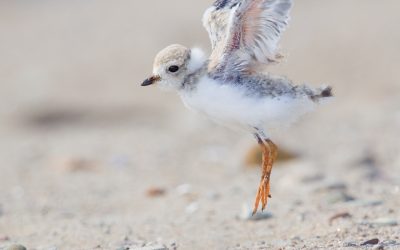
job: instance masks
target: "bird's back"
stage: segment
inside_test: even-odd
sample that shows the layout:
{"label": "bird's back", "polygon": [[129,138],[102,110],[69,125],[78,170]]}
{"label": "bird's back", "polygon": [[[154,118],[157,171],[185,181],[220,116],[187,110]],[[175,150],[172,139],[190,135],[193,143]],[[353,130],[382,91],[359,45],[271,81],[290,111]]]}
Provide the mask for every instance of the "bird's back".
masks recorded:
{"label": "bird's back", "polygon": [[242,90],[246,92],[245,95],[251,96],[255,98],[278,98],[282,97],[299,98],[307,97],[315,101],[316,101],[322,98],[330,97],[332,96],[331,87],[315,89],[305,85],[295,85],[292,81],[285,77],[275,76],[268,74],[262,74],[262,73],[247,75],[233,72],[230,74],[212,74],[209,76],[222,84],[230,84],[238,87],[242,87]]}

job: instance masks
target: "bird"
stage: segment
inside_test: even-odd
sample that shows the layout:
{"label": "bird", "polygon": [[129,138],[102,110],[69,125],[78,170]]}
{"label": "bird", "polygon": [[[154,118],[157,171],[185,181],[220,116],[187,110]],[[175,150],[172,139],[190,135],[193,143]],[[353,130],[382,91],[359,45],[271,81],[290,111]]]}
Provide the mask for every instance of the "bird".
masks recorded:
{"label": "bird", "polygon": [[188,48],[179,44],[173,44],[160,51],[155,58],[153,66],[153,74],[142,82],[141,86],[158,85],[161,90],[177,92],[186,107],[208,117],[212,120],[227,127],[247,131],[254,136],[262,151],[262,168],[261,177],[253,208],[253,215],[257,212],[261,202],[261,210],[265,210],[271,194],[270,183],[272,168],[278,154],[278,148],[271,138],[270,132],[276,128],[287,127],[305,114],[315,110],[316,106],[333,96],[332,87],[326,86],[316,88],[305,85],[296,85],[286,77],[273,75],[266,72],[268,67],[278,62],[282,56],[278,52],[280,40],[283,32],[287,27],[294,0],[216,0],[204,13],[202,21],[211,41],[211,54],[207,55],[201,48]]}

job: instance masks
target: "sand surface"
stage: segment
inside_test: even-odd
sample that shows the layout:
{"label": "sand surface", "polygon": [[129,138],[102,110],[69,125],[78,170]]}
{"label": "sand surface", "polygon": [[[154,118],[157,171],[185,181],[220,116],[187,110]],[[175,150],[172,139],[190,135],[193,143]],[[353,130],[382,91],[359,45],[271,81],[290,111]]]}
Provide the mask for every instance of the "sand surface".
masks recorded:
{"label": "sand surface", "polygon": [[[345,249],[400,249],[400,62],[400,2],[396,0],[308,0],[296,1],[291,24],[282,41],[282,52],[286,57],[280,65],[269,68],[271,72],[285,75],[299,83],[328,84],[334,87],[335,99],[288,130],[275,133],[273,139],[282,148],[297,155],[295,159],[276,163],[272,177],[272,197],[266,213],[253,220],[248,215],[258,185],[260,169],[245,166],[245,156],[256,143],[250,135],[224,129],[185,109],[176,95],[138,86],[150,74],[153,57],[163,47],[172,43],[209,48],[209,41],[200,21],[203,12],[211,1],[128,1],[32,1],[0,1],[0,188],[0,249],[6,249],[13,244],[22,244],[28,249]],[[361,246],[365,241],[379,239],[379,244]]]}

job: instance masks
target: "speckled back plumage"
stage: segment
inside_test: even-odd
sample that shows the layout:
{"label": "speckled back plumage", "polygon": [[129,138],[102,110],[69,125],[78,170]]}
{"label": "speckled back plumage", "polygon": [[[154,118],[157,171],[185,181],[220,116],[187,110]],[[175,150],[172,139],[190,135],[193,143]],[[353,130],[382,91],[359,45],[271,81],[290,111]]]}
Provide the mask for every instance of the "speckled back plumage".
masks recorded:
{"label": "speckled back plumage", "polygon": [[209,76],[218,81],[222,84],[233,84],[239,86],[243,86],[245,91],[246,91],[246,95],[252,96],[260,98],[266,98],[264,97],[274,98],[282,96],[288,96],[293,98],[306,96],[316,101],[321,98],[328,97],[332,96],[331,89],[330,87],[314,89],[305,85],[296,85],[289,79],[285,77],[276,76],[263,74],[262,73],[254,74],[246,75],[248,74],[231,74],[228,76],[223,74],[213,73]]}

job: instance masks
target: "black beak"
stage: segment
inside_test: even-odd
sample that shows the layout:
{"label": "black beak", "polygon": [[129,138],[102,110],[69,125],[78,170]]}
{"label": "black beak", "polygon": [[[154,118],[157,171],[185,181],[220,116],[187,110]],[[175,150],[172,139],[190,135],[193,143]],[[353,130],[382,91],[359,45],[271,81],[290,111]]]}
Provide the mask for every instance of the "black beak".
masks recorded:
{"label": "black beak", "polygon": [[160,77],[158,76],[151,76],[151,77],[143,81],[144,82],[140,85],[143,86],[148,86],[153,84],[159,80],[160,80]]}

